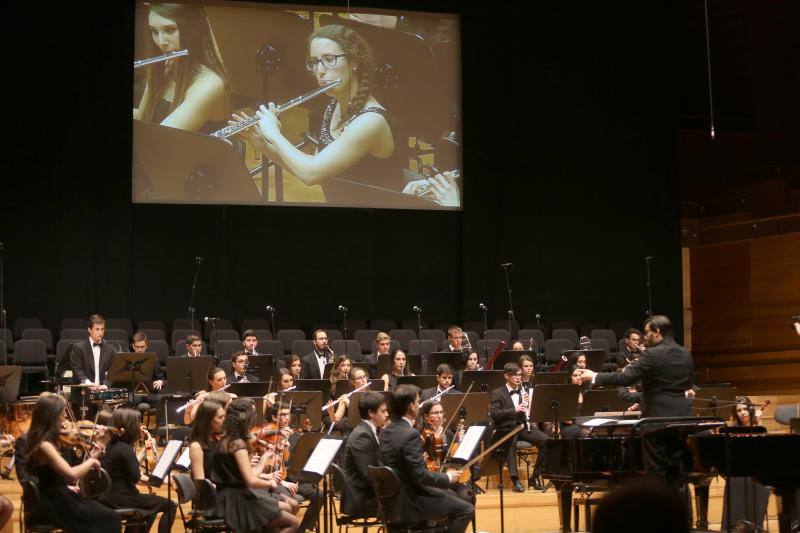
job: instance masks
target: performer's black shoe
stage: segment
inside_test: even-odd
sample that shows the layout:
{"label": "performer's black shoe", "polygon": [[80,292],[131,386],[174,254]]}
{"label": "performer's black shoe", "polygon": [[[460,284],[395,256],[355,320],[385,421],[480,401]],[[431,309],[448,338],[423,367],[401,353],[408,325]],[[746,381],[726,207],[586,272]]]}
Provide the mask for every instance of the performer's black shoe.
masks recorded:
{"label": "performer's black shoe", "polygon": [[536,475],[534,475],[529,478],[528,483],[529,488],[533,488],[535,490],[544,491],[544,485],[540,477]]}
{"label": "performer's black shoe", "polygon": [[513,489],[511,489],[515,492],[524,492],[525,490],[519,479],[514,479],[513,482]]}

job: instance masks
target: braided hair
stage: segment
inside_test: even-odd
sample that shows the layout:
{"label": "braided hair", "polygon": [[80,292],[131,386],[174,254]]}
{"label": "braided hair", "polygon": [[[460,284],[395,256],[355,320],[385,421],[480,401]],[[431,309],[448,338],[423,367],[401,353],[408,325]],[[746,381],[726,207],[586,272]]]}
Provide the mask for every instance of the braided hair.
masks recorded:
{"label": "braided hair", "polygon": [[222,431],[225,435],[220,443],[220,449],[223,453],[227,453],[231,451],[231,445],[234,441],[241,440],[247,442],[249,429],[252,427],[255,417],[254,402],[252,398],[246,397],[234,399],[230,404],[227,409]]}
{"label": "braided hair", "polygon": [[352,66],[357,63],[357,67],[351,67],[351,73],[355,76],[358,87],[356,94],[348,100],[347,108],[341,110],[341,121],[345,124],[354,118],[364,107],[371,93],[374,84],[375,62],[373,51],[369,44],[358,34],[353,30],[344,26],[335,24],[323,26],[311,34],[308,41],[310,45],[313,40],[319,38],[328,39],[338,44]]}

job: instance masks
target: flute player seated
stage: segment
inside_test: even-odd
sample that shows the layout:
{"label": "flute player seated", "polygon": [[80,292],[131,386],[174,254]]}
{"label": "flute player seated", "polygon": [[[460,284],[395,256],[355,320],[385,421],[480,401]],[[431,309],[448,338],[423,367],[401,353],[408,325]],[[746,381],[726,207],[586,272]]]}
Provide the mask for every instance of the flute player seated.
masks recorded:
{"label": "flute player seated", "polygon": [[[402,164],[399,160],[386,110],[372,93],[375,64],[372,48],[363,38],[351,29],[338,25],[327,25],[316,30],[309,38],[309,55],[305,64],[320,86],[340,80],[340,84],[325,93],[331,97],[326,106],[319,130],[319,146],[316,154],[307,154],[296,148],[282,133],[274,104],[260,107],[256,114],[259,119],[258,128],[247,128],[239,134],[256,149],[264,153],[278,165],[294,174],[306,185],[321,185],[328,202],[345,200],[347,190],[342,190],[342,183],[327,179],[335,176],[355,181],[368,181],[374,185],[381,185],[397,190],[401,189]],[[244,112],[232,116],[238,121],[250,119]]]}

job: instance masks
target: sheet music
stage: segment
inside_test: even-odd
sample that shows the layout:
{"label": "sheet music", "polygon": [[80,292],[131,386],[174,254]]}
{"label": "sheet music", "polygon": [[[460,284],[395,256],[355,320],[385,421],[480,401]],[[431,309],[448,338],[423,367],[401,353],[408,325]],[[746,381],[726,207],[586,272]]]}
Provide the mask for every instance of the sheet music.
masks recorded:
{"label": "sheet music", "polygon": [[188,471],[191,469],[190,454],[190,449],[188,445],[181,454],[179,458],[176,463],[176,465]]}
{"label": "sheet music", "polygon": [[338,439],[334,439],[323,438],[319,442],[308,459],[302,471],[317,473],[321,476],[324,476],[330,464],[344,441]]}
{"label": "sheet music", "polygon": [[585,427],[595,427],[614,422],[617,421],[613,419],[601,418],[595,418],[580,424]]}
{"label": "sheet music", "polygon": [[476,448],[482,440],[486,426],[474,425],[467,428],[465,435],[459,444],[453,458],[465,461],[469,461],[472,457]]}
{"label": "sheet music", "polygon": [[167,474],[181,448],[183,441],[177,440],[169,440],[160,458],[160,459],[151,473],[151,476],[163,480]]}

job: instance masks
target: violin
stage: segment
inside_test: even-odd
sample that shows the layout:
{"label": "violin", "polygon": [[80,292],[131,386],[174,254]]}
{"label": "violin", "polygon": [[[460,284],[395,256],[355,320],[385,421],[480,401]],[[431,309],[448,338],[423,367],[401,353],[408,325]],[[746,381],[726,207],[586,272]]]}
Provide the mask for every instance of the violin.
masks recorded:
{"label": "violin", "polygon": [[423,442],[423,449],[426,454],[426,466],[429,471],[436,472],[440,471],[441,462],[444,457],[446,449],[444,441],[444,432],[438,433],[434,430],[430,428],[421,429],[421,435]]}
{"label": "violin", "polygon": [[122,429],[104,426],[85,421],[73,422],[68,420],[63,423],[58,436],[58,443],[61,447],[73,449],[93,444],[96,437],[100,436],[105,432],[112,434],[116,436],[120,436],[125,432]]}

